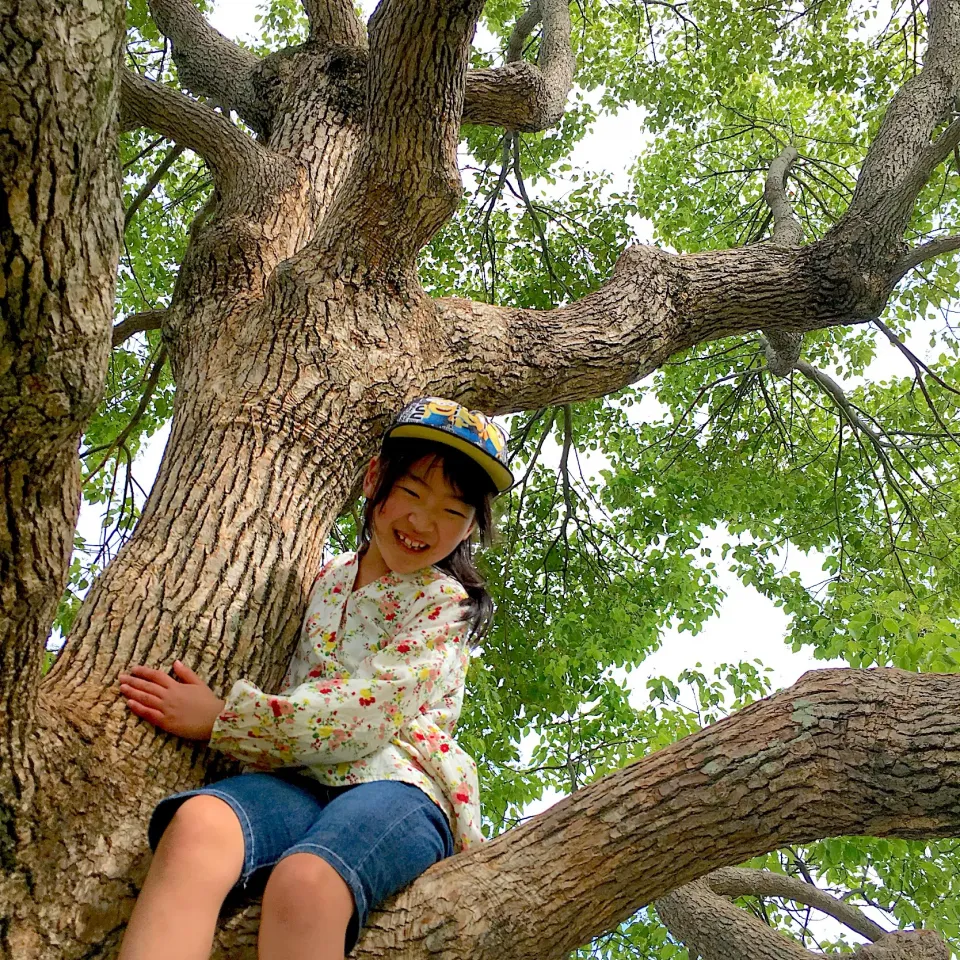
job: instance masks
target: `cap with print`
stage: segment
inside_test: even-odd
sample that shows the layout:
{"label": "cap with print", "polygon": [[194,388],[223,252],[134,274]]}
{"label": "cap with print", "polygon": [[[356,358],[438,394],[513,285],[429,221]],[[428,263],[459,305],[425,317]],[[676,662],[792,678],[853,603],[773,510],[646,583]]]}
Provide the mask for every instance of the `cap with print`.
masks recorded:
{"label": "cap with print", "polygon": [[470,410],[452,400],[434,397],[424,397],[413,401],[402,410],[386,433],[384,439],[405,437],[427,439],[450,446],[471,458],[489,475],[499,493],[505,492],[513,483],[514,477],[506,465],[507,431],[481,412]]}

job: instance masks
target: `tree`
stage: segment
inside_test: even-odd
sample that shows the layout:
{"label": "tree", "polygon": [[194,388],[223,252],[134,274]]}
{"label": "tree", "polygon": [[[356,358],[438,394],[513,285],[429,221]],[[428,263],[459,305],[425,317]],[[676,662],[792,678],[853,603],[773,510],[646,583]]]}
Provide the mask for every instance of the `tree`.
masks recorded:
{"label": "tree", "polygon": [[[167,361],[176,384],[172,431],[162,467],[133,532],[78,606],[62,603],[58,622],[73,621],[68,644],[40,685],[45,640],[68,568],[78,438],[99,388],[108,341],[103,309],[118,249],[112,144],[118,34],[116,6],[58,46],[82,6],[64,1],[55,18],[23,5],[1,16],[9,46],[2,91],[47,109],[7,111],[22,143],[42,143],[52,115],[78,120],[49,134],[50,150],[67,159],[77,214],[65,250],[90,250],[84,230],[104,246],[77,269],[101,296],[74,311],[90,330],[72,339],[52,292],[25,302],[11,278],[23,272],[55,292],[67,252],[30,240],[61,215],[57,203],[38,204],[46,154],[5,147],[5,341],[3,466],[8,502],[3,550],[3,947],[13,957],[110,956],[147,865],[142,823],[157,799],[226,766],[131,720],[111,688],[127,663],[184,660],[224,690],[241,674],[266,687],[278,682],[291,653],[310,581],[338,516],[348,534],[360,469],[392,412],[416,394],[444,394],[496,413],[534,411],[518,423],[518,463],[529,468],[514,504],[536,486],[535,454],[562,408],[562,492],[530,491],[530,513],[509,518],[500,612],[511,625],[488,645],[490,669],[478,668],[465,738],[487,741],[488,780],[512,762],[521,706],[539,722],[548,761],[565,751],[571,798],[470,855],[440,864],[378,916],[360,954],[559,957],[655,902],[668,927],[706,956],[728,948],[702,928],[733,930],[735,956],[773,949],[738,913],[720,923],[722,897],[751,887],[713,869],[839,834],[933,840],[957,834],[957,680],[946,671],[957,621],[949,590],[958,511],[948,493],[955,465],[955,372],[916,368],[921,403],[895,389],[866,399],[843,391],[824,369],[837,345],[854,373],[869,353],[855,329],[883,314],[894,325],[931,287],[910,287],[913,269],[960,246],[947,234],[955,199],[942,171],[958,146],[960,7],[948,0],[906,13],[902,29],[926,44],[921,69],[909,53],[903,78],[847,29],[848,5],[820,6],[807,33],[790,34],[788,8],[770,15],[770,31],[721,4],[643,10],[652,44],[698,67],[693,83],[673,61],[636,81],[631,97],[650,106],[649,128],[676,150],[705,157],[726,201],[747,214],[713,240],[683,182],[656,175],[663,153],[641,160],[643,191],[658,183],[659,229],[675,248],[630,245],[602,283],[603,246],[588,241],[579,218],[617,237],[617,216],[600,217],[590,187],[548,212],[525,188],[532,166],[558,164],[568,143],[519,135],[588,122],[585,106],[563,115],[575,68],[570,10],[548,0],[485,12],[506,43],[505,63],[471,62],[470,43],[483,3],[420,5],[383,0],[365,30],[349,3],[304,1],[307,38],[264,56],[224,39],[189,0],[158,0],[130,10],[137,41],[119,78],[122,123],[126,161],[141,178],[127,205],[128,224],[168,175],[189,191],[208,173],[213,186],[193,220],[167,307],[126,315],[111,337],[119,348],[141,334],[151,354],[123,353],[112,368],[121,390],[87,427],[90,495],[107,497],[147,425],[162,419]],[[823,672],[667,747],[639,724],[603,670],[639,662],[672,616],[696,628],[717,601],[717,588],[689,556],[704,527],[720,522],[759,541],[731,549],[740,571],[793,613],[796,637],[862,664],[895,663],[901,670]],[[577,508],[569,461],[572,448],[599,436],[620,455],[597,499],[615,516],[624,555],[584,549],[615,526]],[[829,548],[835,581],[820,603],[771,563],[784,521],[801,549]],[[576,40],[581,83],[636,54],[622,32],[602,51],[604,17],[585,6]],[[669,416],[632,430],[627,387],[680,355],[703,362],[666,373],[658,394]],[[719,93],[717,60],[736,59],[738,46],[789,63],[767,86],[749,75]],[[478,160],[479,219],[460,216],[459,137]],[[887,937],[861,955],[945,956],[937,936]],[[578,752],[554,730],[590,722],[589,701],[604,715],[602,749]],[[52,70],[76,56],[77,90],[46,101],[31,70]],[[247,956],[253,942],[250,910],[227,920],[219,955]],[[720,145],[737,135],[764,178],[731,186],[737,165]],[[526,797],[523,785],[493,789],[492,819],[505,825]],[[757,99],[786,97],[796,130],[764,121]],[[775,470],[742,491],[754,463],[790,465],[795,481],[786,498]],[[688,447],[710,450],[712,467],[663,472]],[[729,681],[743,704],[762,691],[762,683],[741,665]],[[450,267],[472,238],[486,266],[473,274]],[[520,532],[558,519],[556,538],[531,547]],[[814,71],[836,106],[819,114],[808,93]],[[526,215],[508,223],[498,200],[509,183]],[[56,361],[84,374],[82,389],[58,389]],[[142,280],[129,260],[121,269],[120,304]],[[164,77],[168,41],[183,92],[144,74]],[[823,150],[802,158],[791,140],[811,142],[823,126]],[[148,235],[156,260],[172,260],[176,245]],[[804,44],[826,26],[824,46],[813,63]],[[641,741],[658,750],[619,770]],[[23,397],[50,396],[46,421]],[[839,66],[855,47],[862,73]],[[575,403],[619,392],[620,404]],[[619,743],[607,735],[618,718],[628,730]],[[285,31],[279,2],[266,27]],[[795,210],[786,185],[792,175],[800,187]],[[19,492],[26,476],[51,488]],[[762,353],[743,339],[762,329]],[[849,103],[871,104],[861,123]],[[568,231],[551,237],[548,213]],[[638,446],[659,451],[638,466]],[[862,881],[876,885],[876,859]],[[155,66],[149,46],[164,36]]]}

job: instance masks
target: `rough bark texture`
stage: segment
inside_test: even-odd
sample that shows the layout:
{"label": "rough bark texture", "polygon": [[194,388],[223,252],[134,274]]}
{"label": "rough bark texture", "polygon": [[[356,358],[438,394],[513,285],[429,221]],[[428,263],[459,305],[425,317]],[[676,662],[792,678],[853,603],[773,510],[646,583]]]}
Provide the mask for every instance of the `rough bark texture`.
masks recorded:
{"label": "rough bark texture", "polygon": [[[204,752],[132,719],[115,695],[116,674],[133,660],[166,668],[179,657],[224,691],[241,675],[265,687],[277,684],[288,662],[322,544],[389,414],[417,395],[443,394],[498,413],[598,396],[630,383],[693,343],[770,326],[795,332],[876,317],[903,269],[905,217],[930,171],[953,148],[960,126],[934,137],[960,89],[960,10],[955,2],[932,0],[930,67],[906,83],[864,166],[857,197],[843,220],[821,241],[801,248],[771,244],[681,258],[647,246],[628,249],[604,288],[560,310],[538,312],[426,297],[415,275],[416,254],[450,214],[460,193],[455,144],[464,117],[525,127],[514,111],[532,82],[547,82],[550,116],[569,87],[569,20],[539,0],[545,35],[537,67],[514,62],[479,78],[465,69],[481,0],[380,4],[364,43],[342,7],[309,2],[311,40],[259,62],[208,27],[188,0],[151,0],[154,17],[173,42],[178,69],[190,89],[238,112],[259,134],[253,140],[210,107],[135,76],[124,80],[123,122],[149,126],[203,155],[214,175],[214,196],[194,226],[171,304],[159,320],[178,386],[174,422],[164,461],[136,532],[87,597],[65,651],[35,697],[42,641],[63,578],[47,578],[44,605],[29,629],[2,641],[11,783],[0,817],[5,873],[0,883],[0,943],[5,957],[27,960],[112,957],[147,864],[142,826],[158,798],[221,772]],[[814,673],[797,688],[581,791],[549,812],[479,851],[437,866],[377,917],[357,953],[365,957],[559,958],[652,900],[718,867],[786,844],[841,833],[927,837],[953,835],[960,827],[960,678],[877,672]],[[250,912],[229,920],[217,947],[222,958],[250,956],[256,919]],[[113,263],[104,260],[85,319],[107,306]],[[85,386],[62,434],[69,448],[96,390]],[[4,31],[9,63],[31,64],[31,43]],[[102,348],[82,369],[94,384],[110,337],[104,328]],[[38,731],[28,745],[23,732],[34,715]],[[77,499],[65,481],[57,496]],[[63,253],[49,269],[73,262]],[[116,198],[102,185],[101,204]]]}
{"label": "rough bark texture", "polygon": [[[773,929],[753,914],[735,905],[718,891],[726,884],[715,879],[726,871],[720,870],[704,879],[687,884],[656,902],[657,912],[672,934],[686,946],[691,954],[703,960],[818,960],[824,953],[811,951]],[[935,931],[899,931],[888,934],[880,931],[873,942],[859,948],[851,955],[859,960],[949,960],[951,951]]]}
{"label": "rough bark texture", "polygon": [[889,934],[871,921],[857,908],[797,879],[768,871],[740,868],[721,868],[694,882],[681,887],[655,902],[658,914],[673,935],[703,960],[791,960],[811,960],[824,954],[807,950],[771,928],[756,916],[734,905],[729,898],[744,896],[778,897],[813,907],[835,918],[872,941],[856,950],[854,955],[861,958],[886,957],[893,960],[948,960],[950,950],[934,931],[897,931]]}
{"label": "rough bark texture", "polygon": [[24,836],[11,818],[21,783],[10,775],[27,761],[44,646],[59,597],[65,587],[80,497],[77,454],[81,430],[101,395],[110,345],[114,281],[119,252],[120,224],[116,118],[119,101],[116,79],[123,24],[123,4],[117,0],[100,4],[22,1],[0,12],[0,485],[5,509],[0,514],[0,872],[13,865],[13,845]]}

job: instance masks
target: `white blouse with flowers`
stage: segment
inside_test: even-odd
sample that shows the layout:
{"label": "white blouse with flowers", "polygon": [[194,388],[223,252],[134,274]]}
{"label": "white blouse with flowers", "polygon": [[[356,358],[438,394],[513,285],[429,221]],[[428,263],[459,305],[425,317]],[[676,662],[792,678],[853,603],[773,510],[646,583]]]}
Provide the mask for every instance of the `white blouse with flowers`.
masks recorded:
{"label": "white blouse with flowers", "polygon": [[209,745],[260,770],[298,766],[324,784],[339,786],[381,780],[399,780],[418,786],[443,810],[450,822],[457,851],[482,840],[475,761],[453,740],[453,730],[460,713],[469,658],[468,625],[460,601],[468,596],[459,582],[432,566],[408,575],[391,573],[352,592],[358,568],[358,554],[348,553],[336,557],[320,570],[310,599],[300,641],[279,695],[268,695],[242,679],[234,685],[212,733]]}

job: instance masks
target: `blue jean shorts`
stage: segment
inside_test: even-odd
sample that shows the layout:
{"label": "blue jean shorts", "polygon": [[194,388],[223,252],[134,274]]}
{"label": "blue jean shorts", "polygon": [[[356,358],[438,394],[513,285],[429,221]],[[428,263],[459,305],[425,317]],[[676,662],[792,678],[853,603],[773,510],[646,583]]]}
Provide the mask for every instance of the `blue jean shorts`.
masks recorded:
{"label": "blue jean shorts", "polygon": [[242,874],[230,896],[232,900],[261,894],[272,866],[294,853],[310,853],[322,858],[341,876],[352,892],[355,908],[347,930],[345,952],[350,953],[371,911],[425,871],[429,866],[453,853],[453,837],[444,813],[416,786],[398,781],[376,781],[348,787],[329,787],[293,770],[270,773],[247,773],[165,798],[155,808],[148,829],[149,844],[154,850],[178,807],[189,797],[204,794],[217,797],[231,806],[241,825],[245,848]]}

